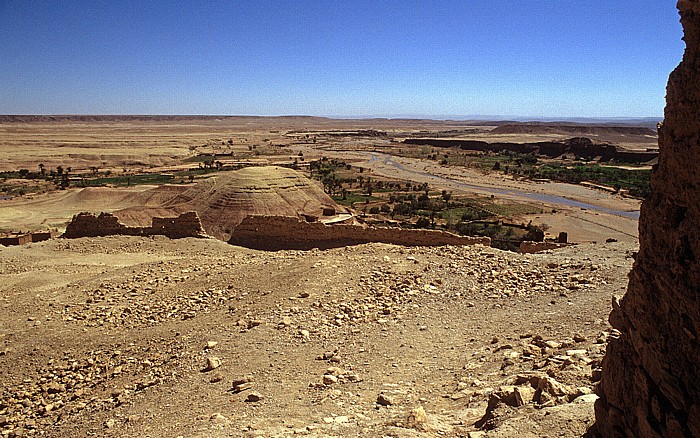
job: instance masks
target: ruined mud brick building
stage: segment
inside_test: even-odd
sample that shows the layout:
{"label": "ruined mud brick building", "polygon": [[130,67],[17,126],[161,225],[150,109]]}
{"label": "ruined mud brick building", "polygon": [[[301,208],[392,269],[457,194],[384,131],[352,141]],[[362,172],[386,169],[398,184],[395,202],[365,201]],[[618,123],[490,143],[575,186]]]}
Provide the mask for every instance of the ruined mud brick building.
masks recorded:
{"label": "ruined mud brick building", "polygon": [[74,216],[67,226],[65,233],[61,236],[68,238],[93,237],[113,235],[126,235],[139,236],[162,235],[172,238],[197,237],[207,237],[196,212],[186,212],[175,218],[152,217],[152,227],[130,227],[120,223],[117,217],[108,213],[101,213],[97,216],[91,213],[84,212]]}
{"label": "ruined mud brick building", "polygon": [[652,176],[652,194],[642,205],[639,228],[640,249],[631,273],[627,293],[618,304],[614,301],[610,321],[620,335],[609,343],[599,390],[600,399],[596,403],[596,424],[589,434],[596,436],[617,437],[700,437],[700,0],[682,0],[677,3],[685,35],[686,49],[681,63],[670,76],[667,88],[665,120],[659,131],[660,161]]}
{"label": "ruined mud brick building", "polygon": [[250,248],[265,250],[328,248],[374,242],[408,246],[472,245],[479,244],[490,246],[490,237],[466,237],[436,230],[385,228],[379,228],[357,225],[327,225],[320,222],[308,222],[297,217],[279,216],[248,216],[235,228],[229,243]]}

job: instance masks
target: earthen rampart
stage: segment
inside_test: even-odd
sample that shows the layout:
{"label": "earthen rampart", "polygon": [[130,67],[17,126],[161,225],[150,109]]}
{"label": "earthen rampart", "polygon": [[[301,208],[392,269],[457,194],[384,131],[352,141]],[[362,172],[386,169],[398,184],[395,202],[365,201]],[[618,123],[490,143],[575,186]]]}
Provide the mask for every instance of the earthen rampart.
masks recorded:
{"label": "earthen rampart", "polygon": [[248,216],[234,229],[229,244],[263,250],[329,248],[374,242],[410,246],[474,245],[479,244],[490,246],[490,239],[486,237],[467,237],[437,230],[389,228],[380,228],[358,225],[327,225],[320,222],[307,222],[297,217],[281,216]]}
{"label": "earthen rampart", "polygon": [[172,238],[197,237],[207,237],[196,212],[186,212],[175,218],[169,218],[153,217],[151,227],[129,227],[119,222],[118,218],[109,213],[101,213],[96,216],[92,213],[84,212],[74,216],[67,226],[66,230],[62,237],[68,238],[91,237],[114,235],[126,235],[139,236],[162,235]]}

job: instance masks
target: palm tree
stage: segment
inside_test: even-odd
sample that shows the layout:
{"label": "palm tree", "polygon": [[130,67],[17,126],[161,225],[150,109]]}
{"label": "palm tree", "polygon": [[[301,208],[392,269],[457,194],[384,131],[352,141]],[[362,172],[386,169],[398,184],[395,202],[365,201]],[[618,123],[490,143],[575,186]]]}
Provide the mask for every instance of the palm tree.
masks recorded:
{"label": "palm tree", "polygon": [[40,173],[42,177],[45,176],[45,165],[42,163],[41,162],[38,166],[40,170]]}

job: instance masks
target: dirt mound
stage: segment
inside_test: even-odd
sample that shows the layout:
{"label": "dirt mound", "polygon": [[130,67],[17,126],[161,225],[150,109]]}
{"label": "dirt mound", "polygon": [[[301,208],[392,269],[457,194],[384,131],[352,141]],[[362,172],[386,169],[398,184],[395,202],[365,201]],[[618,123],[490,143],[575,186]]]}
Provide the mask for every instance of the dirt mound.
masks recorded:
{"label": "dirt mound", "polygon": [[158,190],[138,194],[145,200],[141,206],[127,208],[114,213],[125,224],[135,226],[144,226],[149,224],[153,216],[175,216],[187,211],[196,211],[207,233],[223,240],[228,240],[234,227],[249,215],[297,216],[301,215],[322,216],[324,209],[342,210],[323,190],[300,173],[291,169],[271,166],[246,168],[208,179],[177,193],[171,192],[172,197],[166,197]]}

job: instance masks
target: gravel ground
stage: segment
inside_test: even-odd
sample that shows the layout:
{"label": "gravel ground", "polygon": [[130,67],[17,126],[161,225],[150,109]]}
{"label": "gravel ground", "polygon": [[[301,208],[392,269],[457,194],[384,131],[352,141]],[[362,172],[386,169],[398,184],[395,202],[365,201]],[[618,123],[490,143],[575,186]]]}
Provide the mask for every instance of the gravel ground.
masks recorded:
{"label": "gravel ground", "polygon": [[594,391],[610,328],[607,320],[612,296],[623,294],[636,246],[632,243],[579,245],[542,254],[522,255],[479,246],[426,248],[371,244],[329,250],[262,252],[231,246],[217,240],[119,237],[51,241],[0,250],[0,429],[2,436],[280,436],[295,434],[314,436],[579,436],[593,420]]}

